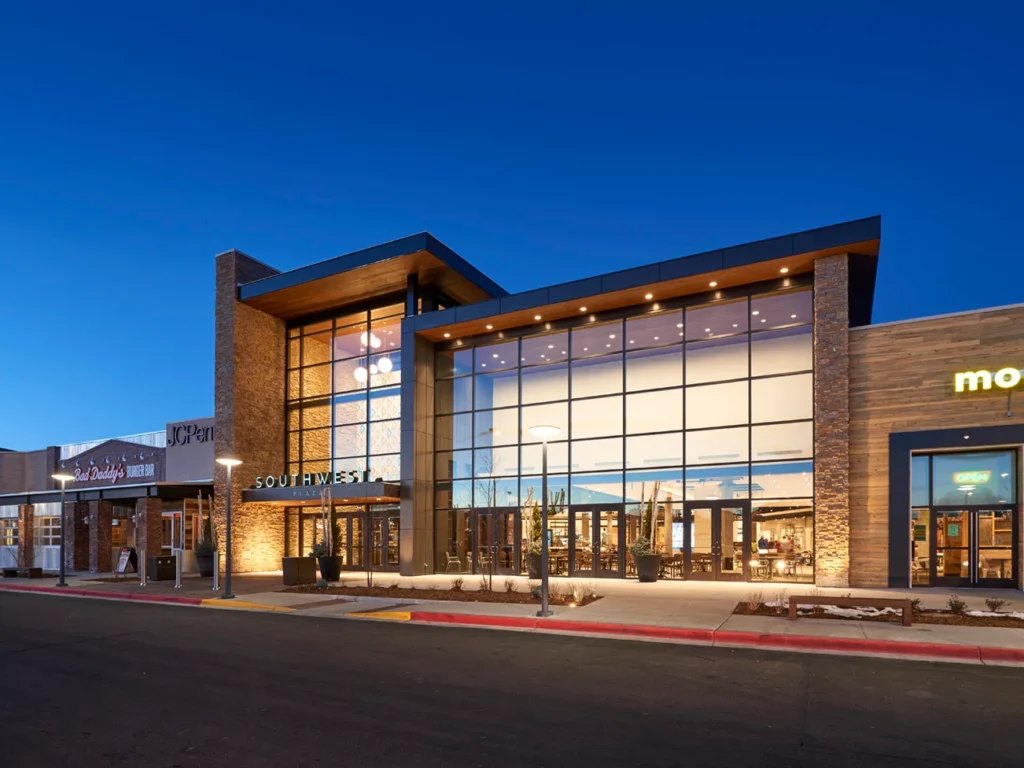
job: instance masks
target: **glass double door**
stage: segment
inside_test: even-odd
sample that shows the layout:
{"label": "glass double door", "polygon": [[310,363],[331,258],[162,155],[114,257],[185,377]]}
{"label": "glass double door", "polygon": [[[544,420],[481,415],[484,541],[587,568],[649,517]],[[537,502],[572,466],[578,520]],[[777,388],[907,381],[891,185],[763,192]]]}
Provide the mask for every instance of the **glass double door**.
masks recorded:
{"label": "glass double door", "polygon": [[522,568],[519,555],[521,547],[519,541],[520,529],[518,509],[499,508],[474,510],[471,518],[472,542],[471,560],[472,570],[477,573],[498,574],[506,575],[519,573]]}
{"label": "glass double door", "polygon": [[[340,532],[339,551],[343,568],[353,570],[370,569],[374,570],[397,571],[399,567],[400,516],[397,512],[377,512],[354,514],[338,514],[337,519]],[[320,526],[318,518],[315,523]]]}
{"label": "glass double door", "polygon": [[751,520],[749,502],[723,501],[685,502],[684,508],[682,568],[686,578],[708,580],[749,580],[751,544],[750,537]]}
{"label": "glass double door", "polygon": [[1018,514],[1015,507],[997,508],[933,508],[931,516],[931,583],[936,586],[984,587],[1014,587],[1017,579],[1017,564]]}
{"label": "glass double door", "polygon": [[625,530],[623,525],[624,511],[622,505],[604,505],[600,506],[574,506],[569,508],[566,522],[567,534],[564,538],[559,536],[550,543],[551,572],[573,576],[606,577],[621,577],[624,570]]}

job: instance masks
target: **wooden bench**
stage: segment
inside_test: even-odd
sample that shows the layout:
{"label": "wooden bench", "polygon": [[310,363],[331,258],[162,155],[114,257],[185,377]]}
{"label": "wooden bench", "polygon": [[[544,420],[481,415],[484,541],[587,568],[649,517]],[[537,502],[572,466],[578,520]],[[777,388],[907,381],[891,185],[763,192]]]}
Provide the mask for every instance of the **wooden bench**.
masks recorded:
{"label": "wooden bench", "polygon": [[839,607],[859,607],[894,608],[902,610],[902,623],[904,627],[910,627],[912,618],[913,606],[911,599],[857,597],[807,596],[795,596],[789,598],[789,619],[794,620],[798,619],[797,609],[799,605],[829,605]]}

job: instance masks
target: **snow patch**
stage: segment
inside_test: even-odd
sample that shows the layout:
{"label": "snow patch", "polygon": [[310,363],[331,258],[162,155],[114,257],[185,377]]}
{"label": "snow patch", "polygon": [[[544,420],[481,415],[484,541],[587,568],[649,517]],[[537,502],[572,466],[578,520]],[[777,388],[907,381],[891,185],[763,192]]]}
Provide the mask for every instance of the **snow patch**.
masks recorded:
{"label": "snow patch", "polygon": [[1011,612],[1005,613],[989,611],[967,611],[965,615],[976,617],[1008,617],[1021,620],[1024,620],[1024,612]]}

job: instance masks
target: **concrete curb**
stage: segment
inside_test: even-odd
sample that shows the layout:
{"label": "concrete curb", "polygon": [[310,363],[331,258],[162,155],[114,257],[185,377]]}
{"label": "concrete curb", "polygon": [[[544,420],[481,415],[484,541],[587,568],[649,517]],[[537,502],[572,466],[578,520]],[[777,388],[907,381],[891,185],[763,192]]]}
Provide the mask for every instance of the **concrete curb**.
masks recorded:
{"label": "concrete curb", "polygon": [[748,632],[615,624],[521,617],[479,616],[419,611],[409,613],[409,622],[512,629],[543,632],[581,634],[614,637],[633,637],[726,647],[753,647],[773,650],[895,656],[912,658],[995,664],[1024,664],[1024,649],[947,644],[788,635]]}
{"label": "concrete curb", "polygon": [[82,597],[140,602],[167,603],[183,605],[201,605],[204,599],[196,597],[155,595],[147,594],[115,593],[98,590],[83,589],[72,587],[40,587],[24,585],[0,585],[0,591],[7,591]]}

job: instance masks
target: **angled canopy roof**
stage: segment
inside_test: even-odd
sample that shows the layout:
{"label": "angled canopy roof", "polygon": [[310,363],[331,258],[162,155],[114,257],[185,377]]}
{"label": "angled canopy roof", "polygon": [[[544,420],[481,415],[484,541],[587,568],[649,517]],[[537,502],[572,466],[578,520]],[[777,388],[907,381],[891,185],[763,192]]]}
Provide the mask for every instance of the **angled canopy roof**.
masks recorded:
{"label": "angled canopy roof", "polygon": [[506,291],[428,233],[421,233],[244,284],[239,289],[239,300],[269,314],[288,319],[407,290],[408,275],[417,274],[419,285],[436,287],[459,303],[472,303],[507,295]]}
{"label": "angled canopy roof", "polygon": [[723,291],[755,283],[812,273],[815,259],[832,254],[849,253],[858,256],[850,262],[850,306],[851,326],[870,323],[881,234],[881,217],[875,216],[825,227],[683,257],[556,285],[493,298],[472,304],[419,315],[414,319],[416,331],[431,340],[470,335],[526,326],[542,318],[544,322],[575,316],[585,307],[588,314],[643,303],[650,294],[655,300],[706,293],[713,299],[714,290]]}

